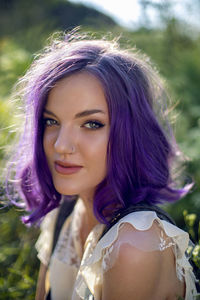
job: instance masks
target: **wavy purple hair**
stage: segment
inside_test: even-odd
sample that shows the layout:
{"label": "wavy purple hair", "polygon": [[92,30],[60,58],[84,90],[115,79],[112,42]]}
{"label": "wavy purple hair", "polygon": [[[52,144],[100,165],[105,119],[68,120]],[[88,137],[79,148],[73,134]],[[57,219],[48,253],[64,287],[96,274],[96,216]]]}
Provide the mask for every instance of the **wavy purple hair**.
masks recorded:
{"label": "wavy purple hair", "polygon": [[[21,82],[23,86],[26,112],[26,124],[20,142],[19,150],[14,158],[16,162],[15,169],[15,179],[18,183],[18,190],[25,201],[27,210],[31,211],[30,215],[24,218],[25,223],[33,223],[38,221],[50,211],[59,205],[62,196],[55,190],[43,147],[43,138],[44,128],[42,120],[43,111],[50,91],[59,80],[77,72],[84,71],[94,75],[102,84],[107,102],[110,121],[110,133],[107,154],[107,174],[105,179],[97,186],[94,201],[94,213],[99,222],[106,223],[117,209],[144,201],[153,204],[176,200],[186,193],[186,189],[176,189],[170,173],[172,160],[175,156],[172,144],[173,137],[166,133],[161,125],[161,119],[165,115],[160,101],[166,96],[155,70],[150,66],[145,57],[140,58],[137,52],[129,52],[119,49],[117,43],[102,40],[74,39],[70,37],[70,40],[56,41],[37,58]],[[65,199],[72,199],[69,195]]]}

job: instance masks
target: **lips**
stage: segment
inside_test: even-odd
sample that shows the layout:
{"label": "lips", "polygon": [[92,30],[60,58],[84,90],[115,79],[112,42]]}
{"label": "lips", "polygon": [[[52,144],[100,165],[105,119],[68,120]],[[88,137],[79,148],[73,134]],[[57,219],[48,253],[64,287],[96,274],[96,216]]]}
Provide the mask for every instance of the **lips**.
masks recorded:
{"label": "lips", "polygon": [[55,166],[55,170],[60,174],[64,175],[68,175],[73,174],[79,172],[82,168],[82,166],[67,162],[57,161],[55,161],[54,166]]}

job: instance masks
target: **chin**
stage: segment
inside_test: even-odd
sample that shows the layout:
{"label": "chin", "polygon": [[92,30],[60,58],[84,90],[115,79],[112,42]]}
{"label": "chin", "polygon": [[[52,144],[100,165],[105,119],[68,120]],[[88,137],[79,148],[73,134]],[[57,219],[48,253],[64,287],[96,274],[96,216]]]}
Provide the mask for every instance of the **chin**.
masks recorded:
{"label": "chin", "polygon": [[72,189],[66,189],[60,188],[55,186],[56,191],[62,195],[71,196],[73,196],[78,194],[80,193],[76,190]]}
{"label": "chin", "polygon": [[60,178],[54,177],[53,179],[53,183],[56,191],[62,195],[75,195],[79,194],[79,190],[77,184],[74,184],[74,182],[67,180],[66,179],[62,180]]}

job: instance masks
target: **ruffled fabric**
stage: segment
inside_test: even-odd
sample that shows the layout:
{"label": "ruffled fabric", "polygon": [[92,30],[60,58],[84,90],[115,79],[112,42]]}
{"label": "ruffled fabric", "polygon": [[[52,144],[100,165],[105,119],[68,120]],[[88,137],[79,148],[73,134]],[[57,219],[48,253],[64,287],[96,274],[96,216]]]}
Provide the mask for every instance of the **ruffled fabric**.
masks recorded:
{"label": "ruffled fabric", "polygon": [[77,299],[77,295],[79,295],[80,299],[89,299],[91,292],[95,300],[100,298],[101,294],[102,276],[101,263],[101,259],[97,260],[93,260],[93,253],[94,255],[96,245],[97,245],[103,231],[105,225],[101,224],[97,224],[94,228],[90,233],[86,241],[85,246],[84,253],[79,271],[77,277],[75,285],[74,292],[72,299],[73,300]]}
{"label": "ruffled fabric", "polygon": [[[185,255],[186,250],[189,242],[189,237],[188,233],[169,223],[158,218],[155,212],[149,211],[141,211],[131,213],[123,218],[116,224],[100,239],[105,225],[99,224],[93,228],[88,237],[85,244],[84,249],[82,249],[79,233],[80,231],[80,218],[82,210],[82,206],[81,201],[78,201],[71,215],[64,224],[61,231],[56,247],[50,261],[54,230],[58,209],[56,209],[48,214],[41,225],[41,234],[36,244],[39,259],[46,265],[50,263],[49,267],[50,275],[50,282],[52,294],[52,299],[61,300],[65,299],[76,300],[82,299],[87,300],[93,299],[97,300],[101,300],[102,281],[104,272],[113,266],[117,257],[117,252],[113,255],[115,247],[118,243],[124,243],[128,241],[135,247],[144,251],[154,251],[156,250],[163,251],[167,248],[172,247],[176,261],[176,269],[177,277],[181,280],[185,279],[186,287],[186,291],[185,300],[193,300],[197,294],[195,284],[195,279],[192,268]],[[127,225],[133,229],[130,237],[123,232]]]}
{"label": "ruffled fabric", "polygon": [[48,266],[50,260],[52,247],[53,242],[53,238],[54,230],[58,212],[60,210],[57,208],[47,214],[44,219],[40,226],[41,232],[41,233],[35,245],[37,252],[38,250],[38,255],[37,255],[39,259],[44,265]]}
{"label": "ruffled fabric", "polygon": [[[177,276],[181,281],[184,278],[186,285],[186,291],[185,300],[193,300],[197,294],[195,283],[195,279],[192,268],[185,255],[185,252],[188,246],[189,241],[189,237],[188,233],[165,221],[158,218],[155,212],[149,211],[132,212],[123,218],[116,224],[99,240],[103,230],[103,225],[97,225],[90,234],[87,240],[84,254],[75,285],[76,292],[81,299],[85,299],[89,289],[95,300],[100,300],[101,294],[101,289],[103,274],[105,267],[105,258],[112,250],[113,244],[118,240],[120,229],[123,225],[127,223],[131,225],[139,232],[144,232],[151,229],[154,222],[156,222],[159,226],[161,234],[157,243],[153,243],[153,249],[151,249],[151,242],[143,251],[151,251],[158,250],[163,251],[167,248],[172,246],[173,247],[176,260],[176,266]],[[133,246],[137,247],[137,243]]]}

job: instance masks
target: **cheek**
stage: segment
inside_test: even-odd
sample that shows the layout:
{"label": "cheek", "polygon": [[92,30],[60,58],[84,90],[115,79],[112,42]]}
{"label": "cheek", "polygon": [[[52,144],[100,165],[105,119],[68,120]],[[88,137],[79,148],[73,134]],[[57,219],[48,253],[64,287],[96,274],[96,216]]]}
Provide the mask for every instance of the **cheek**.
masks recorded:
{"label": "cheek", "polygon": [[44,152],[47,158],[48,161],[50,157],[49,157],[51,153],[53,148],[54,142],[55,137],[54,137],[53,133],[47,132],[48,131],[44,132],[43,140],[43,144]]}
{"label": "cheek", "polygon": [[84,149],[85,157],[87,157],[87,160],[91,167],[96,170],[105,170],[106,161],[107,153],[108,135],[106,134],[102,134],[104,135],[100,135],[97,137],[89,137],[91,138],[86,141],[85,139],[84,145]]}
{"label": "cheek", "polygon": [[49,145],[48,139],[46,134],[44,132],[43,141],[43,146],[45,155],[48,156],[48,148],[49,150],[48,143]]}

